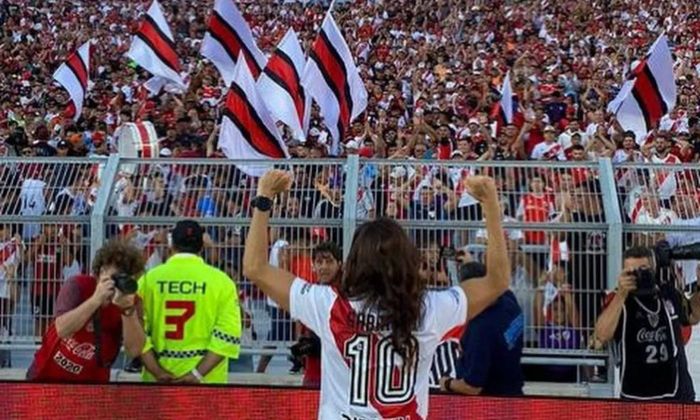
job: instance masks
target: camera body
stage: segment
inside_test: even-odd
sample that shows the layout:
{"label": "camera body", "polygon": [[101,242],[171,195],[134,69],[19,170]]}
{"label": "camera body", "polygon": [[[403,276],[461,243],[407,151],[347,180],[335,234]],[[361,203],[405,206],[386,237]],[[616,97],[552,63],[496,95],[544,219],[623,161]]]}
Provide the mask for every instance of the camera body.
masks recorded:
{"label": "camera body", "polygon": [[700,243],[688,245],[672,248],[668,242],[664,240],[657,243],[652,249],[655,265],[655,269],[641,268],[633,271],[637,286],[636,295],[644,296],[653,295],[668,281],[668,277],[663,270],[671,267],[673,262],[677,260],[700,260]]}
{"label": "camera body", "polygon": [[293,363],[292,372],[299,372],[304,365],[304,358],[307,357],[321,358],[321,345],[320,338],[314,334],[311,336],[302,336],[295,344],[290,347],[291,353],[288,359]]}
{"label": "camera body", "polygon": [[646,296],[653,295],[656,290],[658,284],[659,288],[662,285],[657,283],[657,276],[655,272],[651,269],[647,268],[640,268],[633,271],[632,273],[636,280],[636,284],[637,288],[634,294],[641,296]]}
{"label": "camera body", "polygon": [[138,289],[138,284],[136,279],[132,276],[126,273],[122,272],[118,272],[112,276],[112,280],[113,280],[115,284],[115,288],[119,290],[122,294],[128,295],[136,293]]}

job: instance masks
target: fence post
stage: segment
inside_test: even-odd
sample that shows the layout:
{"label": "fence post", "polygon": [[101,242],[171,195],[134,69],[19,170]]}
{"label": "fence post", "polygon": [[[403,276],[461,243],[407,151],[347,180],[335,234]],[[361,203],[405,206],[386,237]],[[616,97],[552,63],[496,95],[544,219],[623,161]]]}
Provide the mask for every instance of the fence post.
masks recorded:
{"label": "fence post", "polygon": [[344,261],[348,255],[357,223],[357,201],[359,185],[359,155],[348,155],[346,162],[346,173],[343,212],[343,257]]}
{"label": "fence post", "polygon": [[610,158],[599,158],[599,176],[606,220],[608,226],[607,239],[607,287],[610,291],[616,287],[616,280],[622,268],[622,257],[624,248],[623,237],[623,226],[621,212],[613,166]]}
{"label": "fence post", "polygon": [[103,244],[106,236],[105,227],[105,217],[109,203],[109,199],[113,190],[119,168],[119,157],[115,154],[111,154],[108,158],[100,180],[100,185],[93,210],[91,214],[90,250],[91,262],[94,258],[96,253]]}
{"label": "fence post", "polygon": [[[623,238],[623,230],[622,215],[616,185],[616,180],[613,166],[610,158],[600,158],[598,162],[599,164],[599,179],[601,186],[601,191],[608,230],[607,235],[607,289],[612,291],[616,286],[616,280],[622,268],[622,259],[624,247]],[[614,397],[614,392],[616,380],[614,357],[612,352],[608,352],[608,366],[607,397]],[[604,396],[605,391],[601,390]]]}

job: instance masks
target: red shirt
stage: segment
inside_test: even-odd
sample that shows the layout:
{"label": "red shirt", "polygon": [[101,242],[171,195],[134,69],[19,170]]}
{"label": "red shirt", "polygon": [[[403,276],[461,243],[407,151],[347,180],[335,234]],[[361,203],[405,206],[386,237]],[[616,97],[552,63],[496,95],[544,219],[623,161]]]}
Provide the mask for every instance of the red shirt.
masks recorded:
{"label": "red shirt", "polygon": [[591,175],[590,171],[586,168],[572,168],[570,172],[573,178],[573,181],[576,186],[580,185],[589,179]]}
{"label": "red shirt", "polygon": [[186,150],[180,153],[179,158],[201,158],[205,157],[203,151],[197,151],[193,150],[189,149],[191,150]]}
{"label": "red shirt", "polygon": [[[544,194],[538,195],[531,193],[527,193],[521,200],[518,212],[524,222],[534,222],[543,223],[548,221],[554,209],[553,203],[550,196]],[[524,235],[526,243],[533,244],[546,244],[546,234],[542,231],[525,231]]]}
{"label": "red shirt", "polygon": [[57,296],[60,282],[63,276],[63,260],[60,247],[49,245],[43,245],[38,247],[37,251],[34,257],[34,275],[35,281],[33,284],[33,294],[36,296]]}
{"label": "red shirt", "polygon": [[[103,383],[109,382],[111,365],[119,354],[122,330],[120,309],[112,304],[99,308],[100,356],[97,356],[97,338],[95,332],[95,321],[90,320],[70,338],[62,339],[58,336],[54,320],[42,339],[42,345],[35,355],[34,359],[27,373],[27,379],[31,381],[50,382],[80,382]],[[69,279],[61,290],[57,304],[57,317],[74,309],[92,296],[96,287],[96,277],[82,275]]]}
{"label": "red shirt", "polygon": [[544,137],[543,133],[539,127],[535,127],[530,129],[528,138],[525,142],[525,151],[527,156],[531,156],[532,152],[536,145],[544,141]]}
{"label": "red shirt", "polygon": [[310,255],[293,255],[290,259],[290,271],[298,277],[313,283],[317,282],[313,268],[313,261]]}
{"label": "red shirt", "polygon": [[452,145],[450,141],[449,143],[443,144],[444,143],[439,143],[437,147],[437,156],[438,160],[449,160],[452,152]]}

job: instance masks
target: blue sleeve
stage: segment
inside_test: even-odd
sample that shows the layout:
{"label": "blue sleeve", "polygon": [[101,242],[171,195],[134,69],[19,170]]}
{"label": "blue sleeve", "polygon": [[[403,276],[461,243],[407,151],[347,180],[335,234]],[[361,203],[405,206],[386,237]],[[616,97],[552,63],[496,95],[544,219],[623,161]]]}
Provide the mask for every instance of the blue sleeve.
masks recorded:
{"label": "blue sleeve", "polygon": [[462,346],[462,357],[457,365],[457,377],[473,387],[483,387],[486,383],[492,360],[492,350],[493,342],[491,329],[487,328],[488,321],[482,317],[472,322],[467,326],[467,331],[462,338],[461,342]]}

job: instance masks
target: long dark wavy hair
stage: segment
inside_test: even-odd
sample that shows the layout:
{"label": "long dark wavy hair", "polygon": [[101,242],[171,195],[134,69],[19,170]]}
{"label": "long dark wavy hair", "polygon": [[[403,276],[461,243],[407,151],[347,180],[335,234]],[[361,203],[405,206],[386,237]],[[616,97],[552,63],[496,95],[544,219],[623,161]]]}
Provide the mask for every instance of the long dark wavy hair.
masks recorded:
{"label": "long dark wavy hair", "polygon": [[345,266],[341,291],[347,298],[363,302],[366,307],[376,311],[384,321],[377,328],[382,329],[388,327],[391,331],[392,344],[396,351],[406,360],[412,360],[417,351],[413,331],[417,330],[423,313],[423,296],[427,286],[418,274],[421,260],[419,252],[406,233],[397,222],[386,218],[381,218],[361,225],[355,233]]}

